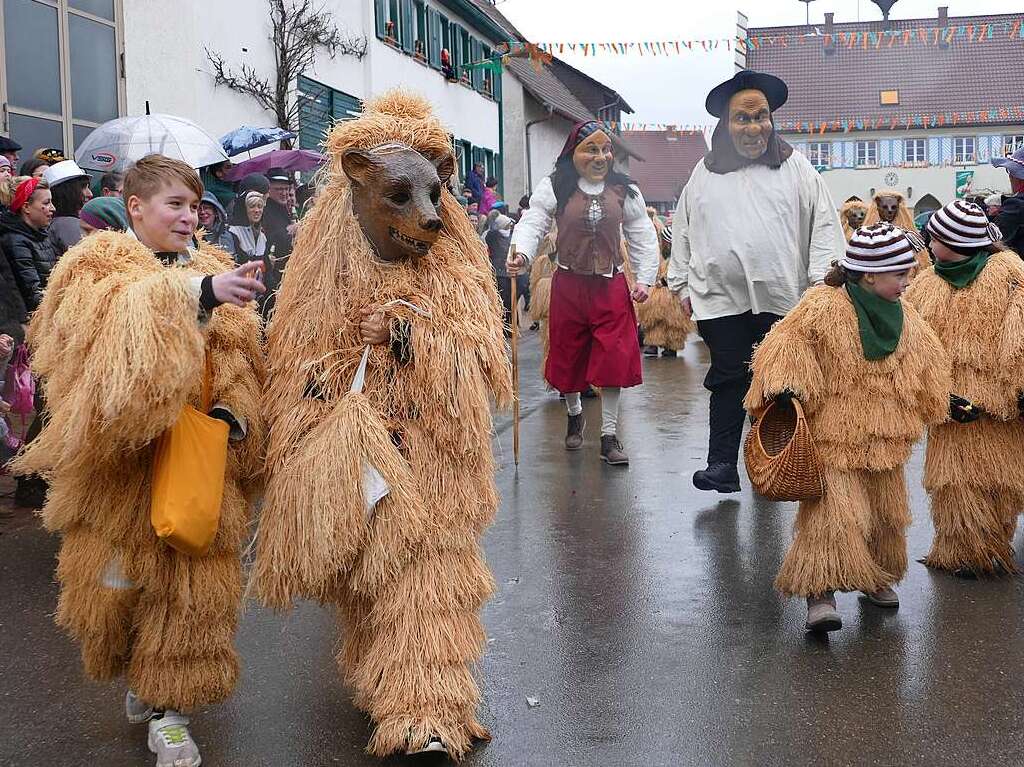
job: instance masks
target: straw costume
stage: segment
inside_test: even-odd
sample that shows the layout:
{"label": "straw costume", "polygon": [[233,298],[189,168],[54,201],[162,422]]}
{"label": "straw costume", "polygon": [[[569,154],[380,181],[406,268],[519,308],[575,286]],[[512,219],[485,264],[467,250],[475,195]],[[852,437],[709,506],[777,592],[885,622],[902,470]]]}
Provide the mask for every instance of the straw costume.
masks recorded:
{"label": "straw costume", "polygon": [[[800,502],[795,537],[775,582],[783,595],[808,597],[808,629],[833,630],[841,626],[832,591],[890,592],[890,597],[875,604],[898,606],[891,586],[903,577],[907,564],[905,530],[911,520],[902,470],[912,446],[928,425],[942,422],[947,416],[949,396],[948,359],[936,336],[911,306],[883,299],[847,280],[847,276],[896,271],[907,272],[913,265],[913,248],[900,231],[886,224],[858,230],[843,261],[843,280],[830,279],[827,285],[811,288],[793,311],[772,328],[753,357],[753,381],[743,404],[755,414],[777,395],[797,397],[803,404],[822,468],[825,492],[821,500]],[[825,610],[825,621],[815,610]]]}
{"label": "straw costume", "polygon": [[[454,156],[446,130],[423,99],[395,91],[367,103],[360,119],[338,123],[328,138],[325,186],[299,231],[268,336],[270,379],[265,405],[270,424],[267,492],[259,529],[254,585],[265,604],[285,609],[298,597],[337,605],[344,643],[337,659],[358,707],[368,712],[376,727],[367,751],[379,756],[444,748],[458,760],[486,731],[474,715],[480,695],[471,670],[485,643],[479,612],[494,586],[477,541],[496,511],[490,396],[503,408],[511,402],[511,378],[502,325],[502,308],[487,255],[455,197],[446,189],[413,219],[384,222],[384,239],[376,240],[380,224],[358,215],[360,200],[381,198],[375,187],[393,159],[428,165],[433,184],[443,185],[454,169]],[[362,309],[384,306],[391,323],[391,345],[371,346],[362,393],[350,391],[365,348],[359,330]],[[416,256],[386,261],[384,247],[428,242]],[[356,162],[372,164],[371,173],[350,177]],[[368,466],[377,477],[377,493],[366,481]],[[414,203],[420,190],[415,183],[408,191]]]}
{"label": "straw costume", "polygon": [[[917,232],[916,226],[903,194],[896,189],[881,189],[874,194],[863,225],[870,226],[880,222],[890,223],[907,232]],[[927,250],[922,248],[915,255],[918,267],[922,270],[932,266]]]}
{"label": "straw costume", "polygon": [[841,208],[840,215],[846,240],[849,241],[855,230],[864,224],[868,211],[867,207],[861,200],[849,200]]}
{"label": "straw costume", "polygon": [[558,231],[554,228],[546,235],[538,250],[538,256],[531,265],[530,274],[530,292],[531,297],[529,311],[532,322],[539,323],[539,333],[542,343],[543,355],[540,374],[543,378],[550,346],[549,317],[551,290],[551,283],[555,268],[555,245]]}
{"label": "straw costume", "polygon": [[933,238],[973,253],[966,261],[949,264],[936,260],[936,266],[920,274],[906,295],[943,342],[952,359],[952,391],[982,413],[978,419],[967,423],[950,422],[932,427],[929,433],[924,483],[930,495],[935,538],[924,563],[935,568],[972,574],[1015,573],[1012,545],[1018,515],[1024,508],[1024,423],[1020,419],[1019,400],[1024,388],[1024,267],[1019,256],[1011,251],[988,253],[994,242],[985,213],[977,206],[957,200],[933,214],[926,230]]}
{"label": "straw costume", "polygon": [[671,232],[660,219],[653,208],[648,208],[648,213],[655,227],[662,257],[660,261],[657,280],[647,301],[636,305],[637,318],[643,332],[644,343],[652,348],[656,357],[659,346],[667,356],[674,356],[685,348],[687,336],[696,327],[684,310],[680,301],[667,287],[667,274],[672,241]]}
{"label": "straw costume", "polygon": [[[239,665],[233,642],[241,596],[240,549],[247,535],[251,502],[259,491],[264,429],[259,400],[264,377],[259,319],[255,311],[224,304],[206,314],[191,284],[197,274],[214,275],[235,267],[229,255],[208,245],[167,267],[131,234],[104,232],[87,237],[67,252],[53,270],[43,301],[28,330],[34,369],[45,382],[50,419],[17,461],[17,472],[44,474],[51,484],[42,516],[46,528],[62,534],[57,573],[61,589],[55,620],[80,643],[86,674],[102,682],[124,673],[138,698],[156,707],[185,711],[226,698],[235,687]],[[219,527],[210,552],[198,558],[180,553],[157,538],[150,522],[150,481],[154,440],[175,423],[185,403],[199,406],[206,345],[212,353],[213,403],[234,415]]]}

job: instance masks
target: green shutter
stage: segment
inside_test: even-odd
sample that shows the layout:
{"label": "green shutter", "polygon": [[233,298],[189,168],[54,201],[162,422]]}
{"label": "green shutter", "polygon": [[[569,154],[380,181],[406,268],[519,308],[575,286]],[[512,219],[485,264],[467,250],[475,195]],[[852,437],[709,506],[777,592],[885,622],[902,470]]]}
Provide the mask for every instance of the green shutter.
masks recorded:
{"label": "green shutter", "polygon": [[376,28],[376,34],[379,39],[384,39],[386,35],[386,27],[388,6],[388,0],[374,0]]}
{"label": "green shutter", "polygon": [[[483,57],[483,47],[480,41],[476,38],[472,38],[470,48],[471,53],[470,58],[470,63],[477,63],[481,61]],[[479,91],[482,90],[483,82],[483,70],[475,67],[472,71],[472,83],[474,88]]]}
{"label": "green shutter", "polygon": [[400,16],[398,26],[398,33],[401,46],[406,53],[411,53],[414,49],[415,25],[413,4],[412,0],[401,0],[400,5]]}
{"label": "green shutter", "polygon": [[428,57],[430,65],[436,69],[440,69],[440,53],[442,48],[441,39],[441,21],[438,12],[428,6],[427,11],[428,39]]}
{"label": "green shutter", "polygon": [[450,50],[452,65],[456,79],[461,79],[461,67],[463,63],[462,52],[461,26],[454,22],[450,22],[449,26]]}

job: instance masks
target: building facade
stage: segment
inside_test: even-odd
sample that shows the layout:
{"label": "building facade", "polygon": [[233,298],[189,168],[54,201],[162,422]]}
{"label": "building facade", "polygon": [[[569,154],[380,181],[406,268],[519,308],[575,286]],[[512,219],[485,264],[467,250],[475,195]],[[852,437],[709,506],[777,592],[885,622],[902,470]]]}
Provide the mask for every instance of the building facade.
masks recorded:
{"label": "building facade", "polygon": [[1024,60],[1024,39],[1019,36],[1019,14],[950,17],[943,6],[933,18],[836,24],[828,12],[822,25],[750,28],[745,66],[777,75],[789,84],[790,100],[774,114],[777,129],[820,170],[838,205],[854,196],[867,200],[880,188],[894,188],[903,193],[917,214],[969,193],[1009,192],[1007,173],[990,165],[991,158],[1004,156],[1024,144],[1024,85],[1015,63]]}

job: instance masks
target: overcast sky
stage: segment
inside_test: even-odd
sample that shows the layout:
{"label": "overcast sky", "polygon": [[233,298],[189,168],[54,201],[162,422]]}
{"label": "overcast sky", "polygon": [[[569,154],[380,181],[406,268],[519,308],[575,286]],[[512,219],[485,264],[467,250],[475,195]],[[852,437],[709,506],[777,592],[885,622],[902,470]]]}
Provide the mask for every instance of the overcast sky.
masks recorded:
{"label": "overcast sky", "polygon": [[[803,24],[807,6],[800,0],[747,0],[739,3],[720,0],[498,0],[498,8],[533,42],[594,42],[724,38],[735,34],[737,10],[747,14],[750,27]],[[733,53],[723,48],[711,53],[697,52],[665,57],[599,55],[584,57],[566,52],[559,57],[581,70],[616,89],[637,112],[623,120],[652,123],[678,124],[709,123],[714,120],[703,108],[704,100],[711,87],[733,75]],[[939,5],[948,5],[950,16],[992,13],[1024,13],[1024,0],[898,0],[891,13],[892,18],[936,18]],[[813,0],[810,5],[811,23],[822,23],[824,12],[834,12],[837,21],[881,19],[881,11],[871,0]],[[1020,62],[993,62],[993,66],[1022,66]]]}

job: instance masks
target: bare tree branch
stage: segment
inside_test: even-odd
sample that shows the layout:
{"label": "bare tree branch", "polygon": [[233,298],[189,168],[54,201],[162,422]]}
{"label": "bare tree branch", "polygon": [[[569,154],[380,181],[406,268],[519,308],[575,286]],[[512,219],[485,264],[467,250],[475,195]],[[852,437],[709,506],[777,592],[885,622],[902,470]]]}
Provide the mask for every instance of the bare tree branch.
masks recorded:
{"label": "bare tree branch", "polygon": [[263,108],[274,113],[279,127],[288,130],[296,130],[300,107],[296,94],[297,78],[312,68],[316,60],[317,51],[323,49],[332,60],[338,55],[349,55],[361,59],[367,52],[368,38],[358,35],[343,35],[336,25],[330,12],[321,7],[314,7],[313,0],[269,0],[271,31],[269,38],[273,45],[275,58],[275,77],[272,85],[269,79],[261,77],[251,65],[243,64],[238,72],[229,67],[220,53],[205,48],[205,53],[213,68],[215,86],[220,85],[252,98]]}

